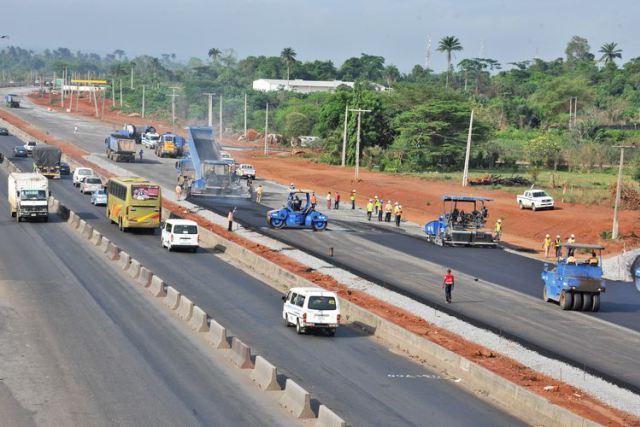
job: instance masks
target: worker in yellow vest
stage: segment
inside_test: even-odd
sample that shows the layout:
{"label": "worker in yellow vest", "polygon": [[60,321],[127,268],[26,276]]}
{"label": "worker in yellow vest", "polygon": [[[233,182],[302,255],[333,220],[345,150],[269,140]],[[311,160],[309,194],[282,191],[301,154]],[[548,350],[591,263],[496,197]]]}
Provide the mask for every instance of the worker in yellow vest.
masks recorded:
{"label": "worker in yellow vest", "polygon": [[552,244],[552,240],[550,236],[550,234],[546,234],[545,238],[543,242],[543,247],[545,255],[545,258],[548,258],[549,256],[550,249]]}
{"label": "worker in yellow vest", "polygon": [[495,228],[495,240],[500,242],[502,230],[502,221],[503,220],[499,219],[496,221]]}
{"label": "worker in yellow vest", "polygon": [[350,196],[351,205],[351,209],[354,210],[355,210],[356,195],[356,191],[357,190],[353,189]]}
{"label": "worker in yellow vest", "polygon": [[385,211],[385,222],[389,222],[391,221],[391,217],[393,210],[393,206],[390,200],[388,200],[386,204],[384,209]]}
{"label": "worker in yellow vest", "polygon": [[370,222],[374,208],[374,203],[372,199],[369,199],[369,200],[366,206],[366,207],[367,218]]}

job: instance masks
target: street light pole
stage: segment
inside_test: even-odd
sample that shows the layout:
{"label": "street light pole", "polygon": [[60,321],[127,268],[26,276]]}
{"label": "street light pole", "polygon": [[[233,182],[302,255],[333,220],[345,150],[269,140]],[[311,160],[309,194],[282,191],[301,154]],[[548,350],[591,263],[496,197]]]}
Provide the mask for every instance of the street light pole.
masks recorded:
{"label": "street light pole", "polygon": [[361,113],[367,113],[373,111],[371,110],[355,109],[351,109],[347,111],[358,112],[357,119],[357,128],[356,151],[355,164],[354,177],[357,182],[359,179],[360,150],[361,138]]}
{"label": "street light pole", "polygon": [[618,146],[612,146],[615,148],[620,148],[620,156],[618,178],[617,176],[616,194],[614,207],[614,211],[612,231],[612,239],[617,239],[619,236],[619,226],[618,215],[621,196],[622,176],[623,172],[624,154],[624,148],[631,148],[634,146],[628,146],[620,145]]}
{"label": "street light pole", "polygon": [[344,129],[343,130],[343,142],[342,149],[341,166],[345,168],[346,162],[346,153],[347,137],[348,115],[349,110],[348,107],[348,102],[345,107]]}

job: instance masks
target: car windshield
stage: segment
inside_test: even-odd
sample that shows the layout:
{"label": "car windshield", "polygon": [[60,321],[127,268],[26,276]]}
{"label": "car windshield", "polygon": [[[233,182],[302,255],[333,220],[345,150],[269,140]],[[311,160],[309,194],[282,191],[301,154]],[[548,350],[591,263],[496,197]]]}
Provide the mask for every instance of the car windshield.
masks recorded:
{"label": "car windshield", "polygon": [[46,191],[44,190],[22,190],[21,195],[21,199],[24,200],[45,200],[46,198]]}
{"label": "car windshield", "polygon": [[86,178],[85,181],[85,183],[92,184],[101,184],[101,180],[98,178]]}
{"label": "car windshield", "polygon": [[336,305],[336,301],[334,297],[328,296],[309,296],[308,308],[315,310],[335,310],[337,309]]}
{"label": "car windshield", "polygon": [[106,196],[106,191],[103,189],[99,189],[101,190],[96,190],[94,193],[95,195],[100,196]]}
{"label": "car windshield", "polygon": [[148,139],[153,141],[157,141],[159,140],[159,136],[149,136]]}
{"label": "car windshield", "polygon": [[78,175],[82,175],[87,176],[93,175],[93,171],[90,169],[79,169],[78,171]]}
{"label": "car windshield", "polygon": [[533,198],[534,197],[546,197],[548,196],[546,192],[542,191],[536,191],[532,193]]}
{"label": "car windshield", "polygon": [[15,147],[15,150],[18,151],[25,151],[25,148],[21,146],[19,147]]}
{"label": "car windshield", "polygon": [[193,225],[175,225],[173,231],[176,234],[196,234],[198,233],[197,226]]}
{"label": "car windshield", "polygon": [[27,146],[36,146],[36,142],[29,142],[28,141]]}

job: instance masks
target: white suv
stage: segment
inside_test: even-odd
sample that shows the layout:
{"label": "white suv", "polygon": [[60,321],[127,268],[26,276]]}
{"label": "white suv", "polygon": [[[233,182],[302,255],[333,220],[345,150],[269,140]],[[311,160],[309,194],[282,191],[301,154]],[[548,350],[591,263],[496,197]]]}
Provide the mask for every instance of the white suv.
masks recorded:
{"label": "white suv", "polygon": [[297,334],[302,334],[312,329],[324,330],[331,336],[335,335],[336,330],[340,323],[340,310],[338,298],[335,293],[318,288],[307,287],[305,288],[291,288],[287,295],[282,297],[284,303],[282,315],[283,321],[286,326],[295,325]]}
{"label": "white suv", "polygon": [[199,239],[198,226],[196,222],[190,220],[178,219],[169,219],[162,225],[161,240],[161,245],[171,251],[176,248],[190,249],[192,252],[196,252],[199,246]]}
{"label": "white suv", "polygon": [[236,173],[239,177],[244,178],[249,178],[253,180],[255,180],[256,172],[252,165],[248,164],[240,164],[236,170]]}
{"label": "white suv", "polygon": [[79,167],[74,170],[72,180],[74,187],[78,187],[83,179],[90,176],[94,176],[95,175],[93,169],[85,167]]}

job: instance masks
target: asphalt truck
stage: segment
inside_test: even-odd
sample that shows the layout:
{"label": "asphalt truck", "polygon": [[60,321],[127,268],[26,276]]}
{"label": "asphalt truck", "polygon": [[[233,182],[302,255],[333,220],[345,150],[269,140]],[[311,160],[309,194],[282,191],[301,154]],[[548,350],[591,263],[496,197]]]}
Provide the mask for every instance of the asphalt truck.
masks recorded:
{"label": "asphalt truck", "polygon": [[34,173],[39,173],[47,178],[60,179],[61,174],[60,173],[61,151],[59,148],[48,145],[36,145],[33,150],[32,154],[33,164],[33,169]]}
{"label": "asphalt truck", "polygon": [[18,95],[14,94],[7,94],[5,97],[5,105],[10,108],[19,108],[20,106],[20,101]]}
{"label": "asphalt truck", "polygon": [[18,222],[25,220],[32,220],[39,219],[44,221],[48,221],[48,199],[49,195],[48,180],[45,176],[37,173],[19,173],[15,172],[8,175],[8,200],[12,217],[15,217]]}
{"label": "asphalt truck", "polygon": [[109,137],[105,138],[106,154],[109,159],[118,162],[134,162],[135,160],[136,149],[135,144],[136,144],[134,136],[130,134],[127,130],[119,130],[112,133]]}
{"label": "asphalt truck", "polygon": [[428,241],[440,246],[475,246],[496,247],[498,243],[490,231],[485,230],[488,210],[485,204],[493,199],[482,197],[460,196],[446,195],[442,197],[443,203],[443,212],[438,219],[425,224],[423,230],[427,236]]}

